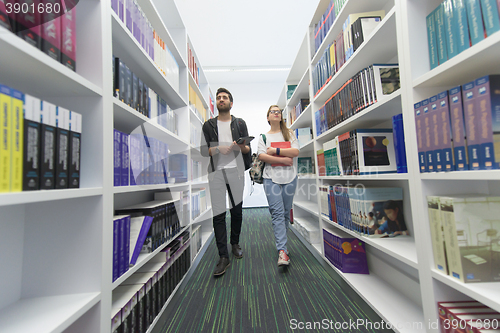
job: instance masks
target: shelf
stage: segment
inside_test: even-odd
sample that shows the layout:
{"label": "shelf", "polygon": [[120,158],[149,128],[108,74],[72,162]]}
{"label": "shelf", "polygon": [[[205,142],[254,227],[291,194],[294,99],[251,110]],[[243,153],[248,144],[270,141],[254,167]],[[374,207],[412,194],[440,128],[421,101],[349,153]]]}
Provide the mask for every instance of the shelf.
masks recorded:
{"label": "shelf", "polygon": [[195,111],[192,106],[189,106],[189,108],[191,115],[191,119],[195,121],[195,122],[199,122],[200,125],[203,125],[204,122],[200,117]]}
{"label": "shelf", "polygon": [[319,176],[320,181],[321,180],[408,180],[409,178],[408,173],[389,173],[385,174],[362,175],[360,175],[344,176],[346,175],[336,176]]}
{"label": "shelf", "polygon": [[171,85],[149,56],[130,33],[125,25],[116,14],[112,11],[112,27],[113,49],[113,54],[123,60],[126,65],[154,91],[167,101],[167,103],[171,108],[176,109],[187,105],[187,103]]}
{"label": "shelf", "polygon": [[122,131],[128,134],[133,132],[142,133],[140,128],[143,124],[148,136],[156,138],[168,143],[168,144],[173,146],[176,153],[180,150],[187,150],[189,143],[165,128],[159,125],[155,119],[151,119],[145,116],[116,98],[113,98],[113,110],[114,128]]}
{"label": "shelf", "polygon": [[423,180],[500,180],[500,170],[471,170],[469,171],[454,171],[450,172],[430,173],[421,173],[419,177]]}
{"label": "shelf", "polygon": [[207,219],[208,215],[211,215],[209,214],[212,210],[211,207],[210,207],[200,214],[200,215],[193,219],[192,224],[195,224],[203,221]]}
{"label": "shelf", "polygon": [[390,323],[394,326],[394,331],[407,333],[414,332],[427,332],[426,328],[427,322],[425,321],[422,308],[403,295],[382,279],[374,274],[356,274],[344,273],[337,269],[328,259],[324,258],[327,263],[355,290],[362,299],[366,301],[379,316],[385,321]]}
{"label": "shelf", "polygon": [[315,180],[317,178],[315,174],[302,174],[304,175],[298,174],[298,180]]}
{"label": "shelf", "polygon": [[[297,105],[300,101],[300,99],[306,98],[309,99],[309,69],[307,68],[301,78],[297,85],[297,86],[293,93],[291,97],[287,102],[288,107],[292,108]],[[293,83],[287,81],[287,85],[293,85]]]}
{"label": "shelf", "polygon": [[202,93],[200,88],[196,83],[190,71],[188,70],[189,83],[194,91],[198,96],[198,98],[202,100],[203,106],[207,109],[209,109],[209,105],[206,103],[205,98]]}
{"label": "shelf", "polygon": [[372,128],[376,125],[389,121],[392,116],[402,113],[401,98],[401,89],[390,95],[358,113],[328,130],[317,137],[317,141],[325,142],[334,138],[339,135],[354,129],[368,128]]}
{"label": "shelf", "polygon": [[128,271],[126,272],[112,283],[112,288],[113,290],[117,287],[133,274],[146,263],[160,252],[183,232],[189,228],[189,226],[184,226],[186,227],[182,227],[180,232],[170,239],[158,247],[154,252],[150,253],[141,253],[138,258],[136,264],[130,267]]}
{"label": "shelf", "polygon": [[62,189],[30,191],[4,193],[0,194],[0,207],[21,204],[25,204],[60,200],[80,198],[95,196],[100,196],[104,193],[102,188],[81,188],[77,189]]}
{"label": "shelf", "polygon": [[361,240],[367,244],[374,247],[396,259],[418,270],[418,265],[415,241],[413,238],[406,236],[400,236],[392,238],[373,238],[365,237],[334,222],[322,215],[322,219],[330,225],[356,238]]}
{"label": "shelf", "polygon": [[309,153],[314,151],[314,140],[311,140],[309,141],[300,147],[300,153]]}
{"label": "shelf", "polygon": [[496,282],[482,283],[463,283],[447,275],[445,275],[434,269],[432,269],[431,272],[433,278],[472,298],[497,311],[500,312],[500,305],[497,301],[500,300],[500,283]]}
{"label": "shelf", "polygon": [[318,209],[319,210],[318,204],[312,202],[304,201],[294,201],[294,205],[314,215],[315,216],[319,217]]}
{"label": "shelf", "polygon": [[182,187],[186,187],[189,185],[182,183],[175,184],[175,183],[172,184],[168,183],[170,184],[161,184],[147,185],[125,186],[118,186],[114,187],[114,194],[130,193],[144,191],[153,191],[169,189],[176,189]]}
{"label": "shelf", "polygon": [[[387,63],[391,61],[398,56],[396,36],[396,29],[395,8],[392,8],[387,14],[380,24],[376,28],[370,38],[364,42],[343,66],[339,70],[317,95],[314,99],[315,103],[320,106],[324,104],[340,87],[362,69],[374,64]],[[384,48],[379,46],[384,44]],[[349,3],[358,1],[349,1]],[[366,8],[361,11],[367,11]]]}
{"label": "shelf", "polygon": [[307,127],[311,127],[312,130],[312,107],[310,103],[307,108],[303,110],[303,111],[295,121],[291,124],[290,129],[294,130],[298,128]]}
{"label": "shelf", "polygon": [[48,101],[52,101],[51,97],[71,96],[98,97],[102,96],[103,89],[94,84],[50,57],[46,54],[21,39],[4,28],[0,27],[0,68],[2,68],[1,78],[3,83],[7,84],[11,87],[19,90],[23,92]]}
{"label": "shelf", "polygon": [[195,181],[191,182],[191,186],[196,188],[201,187],[208,186],[208,178],[207,180],[197,181]]}
{"label": "shelf", "polygon": [[[499,56],[500,52],[500,33],[496,33],[457,55],[451,59],[431,70],[413,81],[414,88],[439,87],[451,87],[463,84],[489,74],[500,74],[499,68],[500,60]],[[428,56],[426,53],[421,56]],[[463,64],[473,64],[473,66]]]}
{"label": "shelf", "polygon": [[6,333],[22,333],[26,332],[49,333],[55,333],[62,332],[101,300],[101,293],[86,293],[84,294],[77,294],[23,299],[0,310],[0,331]]}

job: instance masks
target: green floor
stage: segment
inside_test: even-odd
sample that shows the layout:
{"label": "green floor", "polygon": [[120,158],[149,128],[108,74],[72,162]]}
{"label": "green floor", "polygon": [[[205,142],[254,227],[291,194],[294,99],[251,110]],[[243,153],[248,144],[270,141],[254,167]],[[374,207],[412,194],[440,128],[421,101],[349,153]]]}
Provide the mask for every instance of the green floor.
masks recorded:
{"label": "green floor", "polygon": [[257,332],[382,332],[382,330],[368,330],[361,326],[346,326],[360,319],[375,322],[382,321],[361,298],[345,284],[323,260],[319,261],[292,231],[288,231],[288,247],[290,254],[290,266],[278,268],[277,263],[277,256],[269,211],[265,208],[244,210],[242,231],[240,242],[245,256],[241,259],[230,257],[231,263],[224,275],[218,278],[212,276],[219,255],[213,238],[190,277],[183,284],[164,312],[153,332]]}

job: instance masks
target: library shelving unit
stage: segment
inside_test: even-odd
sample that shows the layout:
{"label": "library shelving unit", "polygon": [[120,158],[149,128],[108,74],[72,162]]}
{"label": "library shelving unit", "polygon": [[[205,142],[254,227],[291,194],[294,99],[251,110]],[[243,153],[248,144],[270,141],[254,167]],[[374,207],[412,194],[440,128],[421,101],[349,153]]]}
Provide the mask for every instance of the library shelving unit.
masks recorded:
{"label": "library shelving unit", "polygon": [[[77,41],[76,72],[72,71],[0,26],[0,83],[54,104],[82,114],[81,183],[79,189],[49,190],[0,194],[0,308],[0,332],[111,332],[112,291],[169,244],[163,245],[150,254],[141,254],[136,264],[112,283],[113,210],[155,199],[153,193],[167,191],[179,198],[179,193],[187,191],[187,208],[191,209],[190,192],[208,186],[206,171],[193,178],[191,167],[194,161],[201,163],[201,170],[206,170],[206,160],[199,154],[199,143],[192,140],[192,128],[200,129],[205,117],[213,117],[209,107],[212,93],[201,66],[197,85],[188,69],[188,42],[193,50],[180,15],[173,0],[138,0],[137,2],[157,33],[165,43],[179,66],[178,88],[169,82],[112,9],[109,1],[88,0],[80,1],[76,7],[77,19]],[[113,128],[130,134],[141,127],[150,136],[168,143],[169,154],[187,154],[188,182],[178,183],[114,187],[113,182]],[[112,55],[121,58],[134,73],[167,102],[177,115],[179,131],[175,134],[113,97]],[[211,211],[210,207],[195,219],[190,218],[181,220],[181,231],[197,229],[204,244],[212,236],[210,227]],[[193,87],[206,112],[205,116],[193,111],[189,101],[189,84]]]}
{"label": "library shelving unit", "polygon": [[[319,237],[301,238],[310,242],[323,258],[383,319],[392,323],[397,332],[439,332],[437,302],[451,300],[476,300],[500,312],[500,283],[459,283],[434,269],[426,196],[464,193],[500,194],[500,171],[479,171],[428,173],[419,173],[418,155],[413,104],[445,90],[488,74],[500,74],[500,33],[496,33],[432,70],[429,63],[426,23],[426,16],[440,4],[441,0],[346,0],[318,50],[314,51],[314,28],[331,1],[321,0],[297,55],[277,104],[283,108],[290,129],[309,127],[313,130],[313,149],[305,144],[299,156],[312,157],[316,164],[316,151],[322,148],[322,144],[338,135],[357,128],[392,128],[391,117],[403,113],[408,173],[359,176],[319,176],[316,169],[316,174],[299,176],[293,211],[297,233],[302,228],[310,228],[310,235],[319,233]],[[403,188],[405,220],[411,236],[380,239],[363,237],[322,216],[317,187],[326,184],[399,187]],[[399,63],[401,88],[382,101],[369,107],[318,136],[316,132],[315,113],[338,88],[358,71],[374,63]],[[325,50],[337,37],[348,14],[385,9],[386,16],[373,32],[315,97],[312,86],[312,70]],[[339,229],[366,242],[370,275],[345,274],[336,269],[324,256],[322,229],[333,230]],[[310,105],[291,123],[290,111],[304,98],[310,99]],[[288,85],[297,85],[291,97],[287,99]]]}

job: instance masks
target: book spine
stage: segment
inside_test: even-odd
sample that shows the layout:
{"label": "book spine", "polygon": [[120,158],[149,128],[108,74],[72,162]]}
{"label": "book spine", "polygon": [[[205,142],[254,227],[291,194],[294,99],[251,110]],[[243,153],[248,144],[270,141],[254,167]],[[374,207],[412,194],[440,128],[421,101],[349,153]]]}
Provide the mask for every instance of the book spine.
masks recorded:
{"label": "book spine", "polygon": [[461,86],[453,88],[449,90],[450,105],[450,116],[452,133],[453,147],[453,153],[455,164],[455,170],[459,171],[468,170],[467,151],[465,139],[464,116],[464,112],[462,102],[462,95]]}
{"label": "book spine", "polygon": [[23,146],[24,118],[23,114],[24,108],[24,94],[19,91],[12,89],[12,97],[11,101],[12,105],[11,130],[10,131],[11,137],[10,141],[11,145],[11,179],[10,192],[17,192],[22,191],[23,185]]}
{"label": "book spine", "polygon": [[479,0],[463,0],[465,1],[468,20],[471,43],[473,46],[485,38],[484,26],[481,12]]}
{"label": "book spine", "polygon": [[447,42],[445,25],[444,8],[444,3],[442,3],[436,8],[435,15],[436,31],[436,35],[437,51],[439,64],[441,64],[448,60]]}
{"label": "book spine", "polygon": [[393,116],[393,136],[395,152],[397,167],[397,173],[407,173],[407,164],[404,133],[403,123],[403,119],[402,114],[398,114],[400,115]]}
{"label": "book spine", "polygon": [[429,99],[422,100],[422,108],[423,138],[424,136],[423,145],[423,150],[425,154],[426,167],[425,172],[435,172],[434,164],[434,160],[432,152],[432,140],[431,138],[432,134],[432,130],[431,123],[432,125],[432,120],[430,116]]}
{"label": "book spine", "polygon": [[446,45],[448,53],[448,60],[458,54],[458,50],[457,35],[456,36],[457,29],[456,24],[455,11],[453,5],[453,0],[445,0],[443,3],[444,13],[445,33],[446,41]]}
{"label": "book spine", "polygon": [[11,143],[10,126],[12,114],[11,92],[11,88],[0,84],[0,193],[9,192],[10,190],[11,156]]}
{"label": "book spine", "polygon": [[[480,168],[488,170],[499,168],[498,157],[496,159],[493,134],[493,124],[492,113],[496,116],[496,109],[500,109],[499,102],[492,97],[499,94],[495,93],[495,89],[498,89],[500,76],[494,75],[481,77],[475,80],[475,91],[477,102],[477,114],[479,123],[478,128],[480,132],[480,152],[481,164]],[[497,124],[499,121],[495,119]]]}
{"label": "book spine", "polygon": [[23,156],[23,191],[38,190],[40,186],[40,160],[39,156],[40,152],[40,139],[41,127],[40,120],[41,114],[40,105],[40,100],[29,95],[25,95],[24,121]]}
{"label": "book spine", "polygon": [[500,23],[499,12],[497,2],[497,0],[480,0],[480,1],[486,36],[489,36],[496,32],[500,30]]}
{"label": "book spine", "polygon": [[124,274],[125,270],[125,244],[126,240],[125,235],[126,230],[125,223],[125,219],[123,216],[119,221],[119,263],[118,276],[122,276]]}
{"label": "book spine", "polygon": [[446,259],[446,254],[445,252],[441,218],[440,206],[440,202],[439,197],[435,196],[428,196],[427,199],[428,209],[428,213],[430,226],[432,246],[433,248],[434,262],[435,268],[444,273],[444,274],[448,274]]}
{"label": "book spine", "polygon": [[119,276],[119,256],[120,234],[120,220],[116,218],[113,221],[113,255],[112,276],[112,281],[114,282]]}
{"label": "book spine", "polygon": [[[42,18],[41,33],[42,41],[41,45],[42,47],[42,51],[47,54],[53,59],[60,63],[61,59],[61,22],[60,17],[56,11],[54,10],[42,13]],[[51,5],[51,8],[56,8],[55,4],[60,5],[58,0],[44,0],[44,4],[47,6]]]}
{"label": "book spine", "polygon": [[122,133],[114,128],[114,182],[114,186],[121,186],[121,177],[122,171],[121,173],[122,159],[121,155],[122,153],[121,143],[122,137]]}
{"label": "book spine", "polygon": [[55,178],[56,150],[57,146],[56,141],[56,106],[45,101],[41,101],[41,141],[40,164],[41,169],[40,172],[40,189],[55,189]]}
{"label": "book spine", "polygon": [[56,107],[56,151],[55,184],[55,188],[58,189],[68,188],[69,154],[69,110],[65,109],[61,107]]}
{"label": "book spine", "polygon": [[9,31],[13,31],[10,19],[9,20],[9,15],[3,1],[0,1],[0,27],[2,27],[8,30]]}
{"label": "book spine", "polygon": [[464,1],[466,0],[453,0],[453,5],[454,19],[456,27],[457,45],[457,52],[459,53],[469,48],[470,46],[470,39],[468,22],[467,15],[466,7]]}
{"label": "book spine", "polygon": [[[15,14],[15,26],[16,34],[21,38],[31,45],[38,49],[42,48],[41,47],[41,23],[42,23],[40,14],[37,10],[33,11],[28,10],[23,12],[22,10]],[[29,6],[34,6],[36,9],[41,0],[30,0],[25,2]]]}
{"label": "book spine", "polygon": [[459,280],[465,282],[460,254],[460,250],[457,237],[457,229],[455,220],[454,203],[452,198],[440,197],[440,205],[441,219],[443,226],[444,239],[445,245],[448,268],[450,276]]}
{"label": "book spine", "polygon": [[82,115],[73,111],[70,111],[70,118],[69,123],[70,127],[69,136],[70,141],[69,144],[69,169],[68,176],[69,174],[68,187],[71,188],[80,188],[80,177],[81,155],[82,124]]}
{"label": "book spine", "polygon": [[440,148],[442,153],[441,158],[442,171],[450,171],[454,170],[453,151],[451,133],[451,128],[449,114],[449,109],[448,90],[438,94],[438,116],[440,123],[438,130],[439,134]]}
{"label": "book spine", "polygon": [[76,40],[76,5],[70,10],[66,11],[61,17],[61,63],[72,70],[76,72],[76,49],[77,45]]}
{"label": "book spine", "polygon": [[424,129],[425,131],[424,125],[422,109],[422,103],[420,102],[414,104],[415,118],[416,129],[417,139],[418,157],[419,161],[419,169],[421,173],[427,172],[426,153],[424,146]]}
{"label": "book spine", "polygon": [[433,167],[433,171],[437,172],[442,171],[442,150],[439,144],[439,130],[441,126],[441,119],[439,118],[438,107],[438,96],[436,95],[429,98],[429,108],[430,106],[429,116],[431,119],[430,123],[431,129],[431,151],[427,153],[432,155]]}
{"label": "book spine", "polygon": [[478,132],[477,107],[475,96],[475,85],[474,81],[472,81],[462,86],[462,96],[464,113],[467,144],[467,149],[469,165],[469,170],[479,170],[481,165],[480,160],[480,137]]}
{"label": "book spine", "polygon": [[127,272],[129,270],[130,256],[130,230],[131,224],[130,226],[131,221],[131,217],[132,216],[128,215],[123,219],[124,221],[124,260],[123,273]]}
{"label": "book spine", "polygon": [[124,133],[121,133],[121,180],[120,185],[123,186],[128,186],[129,184],[130,165],[129,144],[129,135]]}
{"label": "book spine", "polygon": [[436,32],[436,26],[434,18],[434,12],[433,10],[426,18],[427,33],[428,41],[428,48],[430,65],[430,69],[432,69],[438,66],[439,65],[437,53]]}

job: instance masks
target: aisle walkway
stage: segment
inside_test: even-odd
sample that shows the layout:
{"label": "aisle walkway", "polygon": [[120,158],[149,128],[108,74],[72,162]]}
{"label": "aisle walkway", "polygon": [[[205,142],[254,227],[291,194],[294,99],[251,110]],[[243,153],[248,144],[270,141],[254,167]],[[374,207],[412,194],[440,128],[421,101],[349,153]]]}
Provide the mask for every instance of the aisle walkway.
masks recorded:
{"label": "aisle walkway", "polygon": [[[260,333],[285,332],[384,332],[381,330],[367,330],[362,326],[347,328],[347,323],[356,323],[358,319],[381,322],[381,320],[362,299],[342,281],[336,282],[331,274],[335,274],[331,268],[317,260],[292,231],[288,231],[288,246],[291,262],[289,268],[277,266],[277,254],[268,209],[244,209],[243,225],[240,244],[244,252],[244,258],[237,260],[230,256],[231,264],[225,274],[215,279],[212,274],[218,259],[217,248],[213,239],[190,278],[170,303],[153,332],[178,333],[213,332],[251,332]],[[344,323],[344,328],[339,327]]]}

